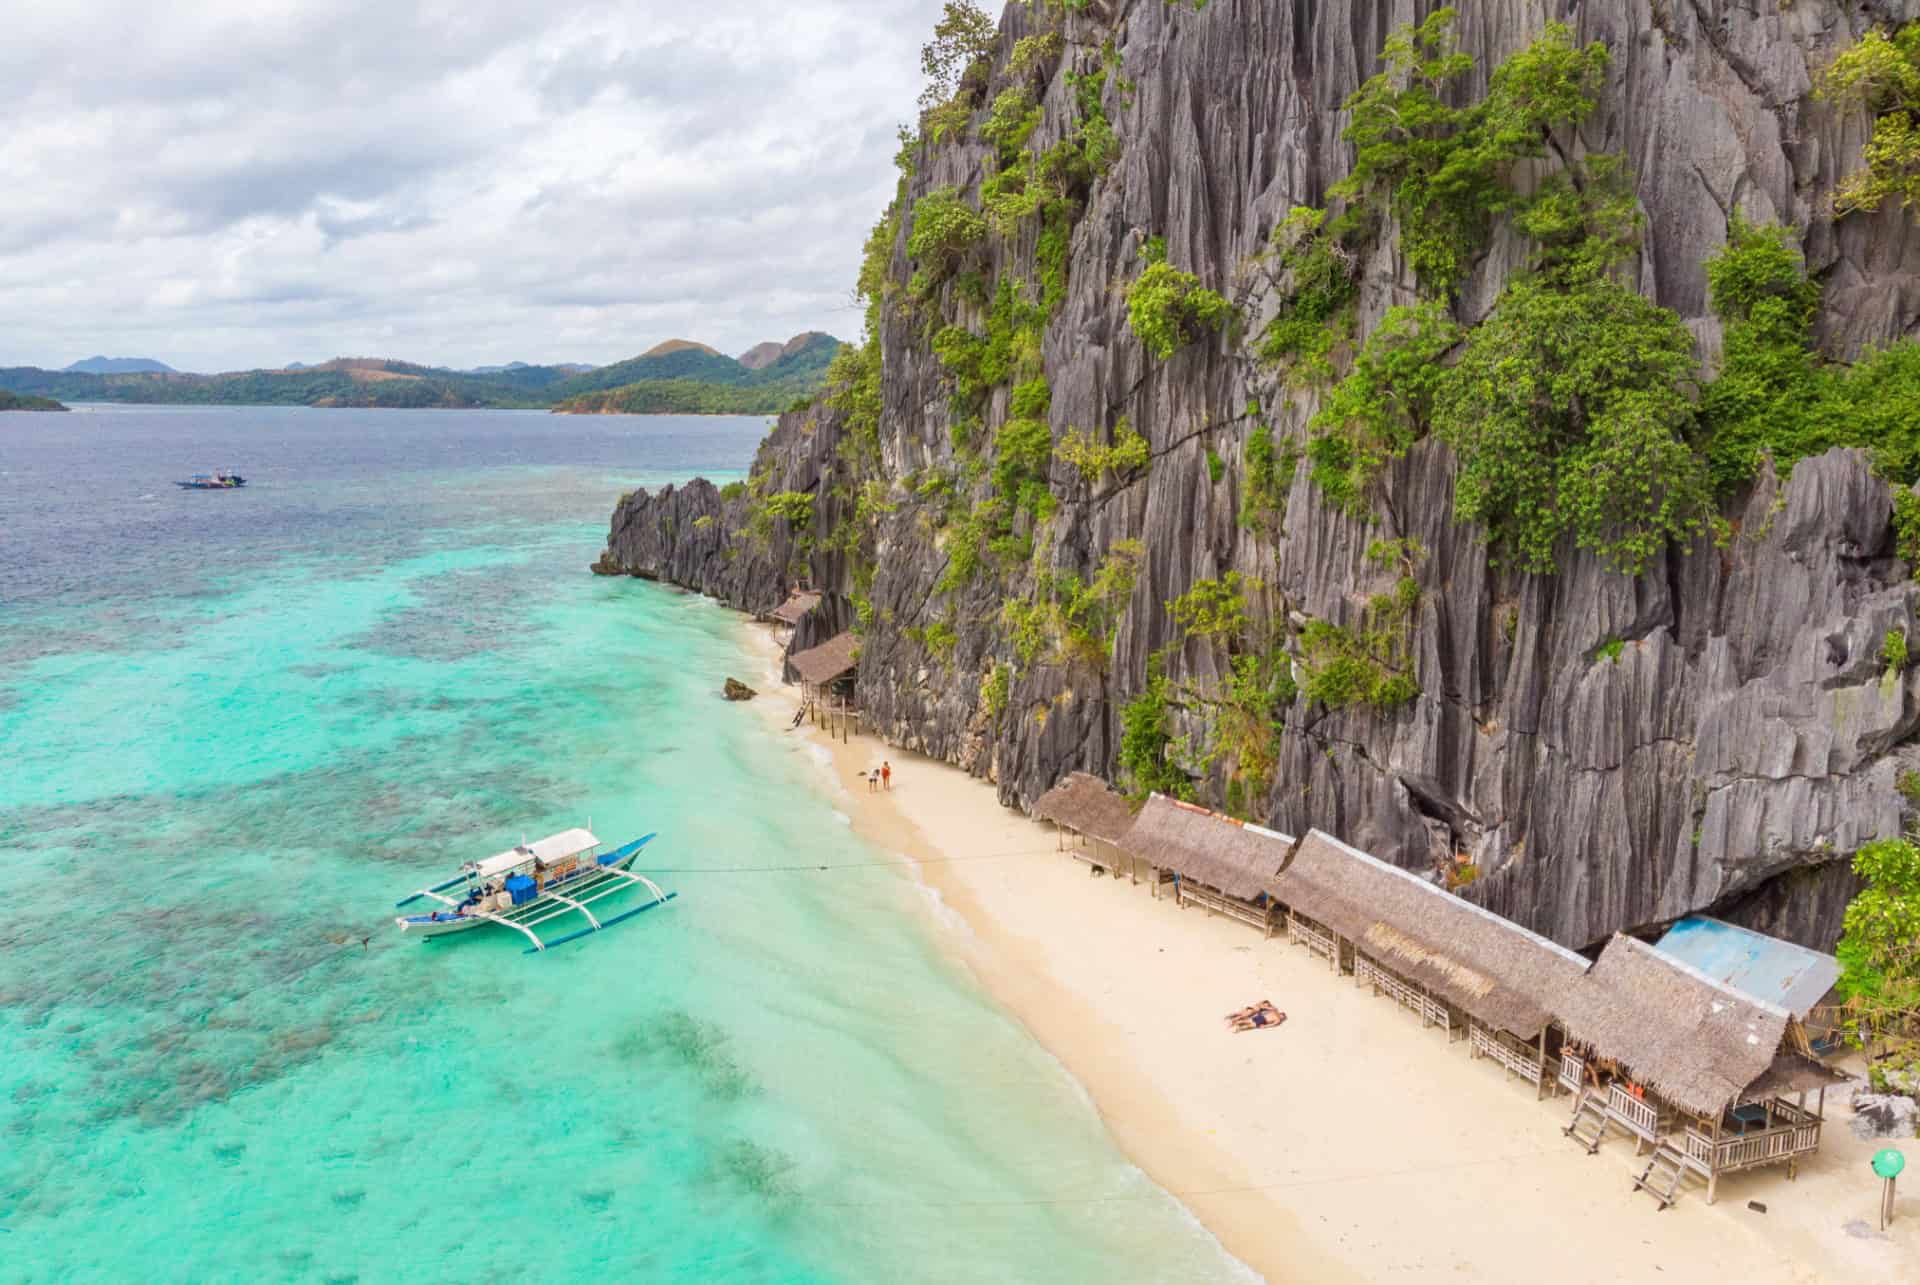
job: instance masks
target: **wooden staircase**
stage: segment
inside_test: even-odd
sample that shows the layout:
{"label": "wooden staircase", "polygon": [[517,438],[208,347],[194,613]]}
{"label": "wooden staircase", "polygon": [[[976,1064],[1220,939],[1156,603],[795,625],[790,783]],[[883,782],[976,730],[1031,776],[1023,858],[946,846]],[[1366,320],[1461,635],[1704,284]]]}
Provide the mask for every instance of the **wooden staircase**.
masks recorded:
{"label": "wooden staircase", "polygon": [[1589,1155],[1595,1154],[1613,1122],[1600,1102],[1583,1092],[1577,1097],[1573,1119],[1562,1130],[1563,1134],[1582,1144]]}
{"label": "wooden staircase", "polygon": [[1635,1182],[1634,1191],[1647,1191],[1659,1201],[1659,1209],[1663,1211],[1676,1203],[1678,1192],[1688,1171],[1684,1157],[1670,1145],[1663,1142],[1656,1147],[1643,1174]]}

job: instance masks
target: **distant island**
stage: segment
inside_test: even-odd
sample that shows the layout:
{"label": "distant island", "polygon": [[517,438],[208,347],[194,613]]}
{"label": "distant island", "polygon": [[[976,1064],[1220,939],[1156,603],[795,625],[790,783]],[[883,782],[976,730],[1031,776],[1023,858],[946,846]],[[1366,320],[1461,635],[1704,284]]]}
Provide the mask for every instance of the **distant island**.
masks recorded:
{"label": "distant island", "polygon": [[98,355],[72,363],[64,368],[64,373],[115,374],[152,373],[170,374],[178,372],[164,363],[148,358],[113,358]]}
{"label": "distant island", "polygon": [[704,345],[682,340],[669,341],[632,360],[601,368],[569,380],[576,390],[555,401],[557,413],[658,413],[771,414],[787,408],[794,401],[809,398],[819,387],[841,342],[823,333],[810,331],[781,344],[759,344],[736,360]]}
{"label": "distant island", "polygon": [[22,395],[0,388],[0,412],[15,411],[66,412],[69,408],[56,400],[40,396]]}
{"label": "distant island", "polygon": [[637,357],[607,366],[506,364],[462,371],[379,358],[339,358],[319,364],[216,374],[181,373],[151,359],[93,357],[58,372],[35,367],[0,368],[0,385],[27,399],[146,404],[259,405],[366,408],[550,409],[563,413],[772,414],[816,392],[841,341],[820,332],[807,332],[782,343],[759,343],[737,359],[690,340],[670,340]]}

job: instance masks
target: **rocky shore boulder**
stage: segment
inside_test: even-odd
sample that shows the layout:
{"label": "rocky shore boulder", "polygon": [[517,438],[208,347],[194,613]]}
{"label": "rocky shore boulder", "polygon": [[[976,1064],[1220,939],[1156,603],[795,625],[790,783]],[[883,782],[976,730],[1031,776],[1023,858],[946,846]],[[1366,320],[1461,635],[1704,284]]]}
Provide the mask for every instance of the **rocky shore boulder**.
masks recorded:
{"label": "rocky shore boulder", "polygon": [[724,681],[723,696],[729,701],[746,701],[755,698],[758,693],[753,689],[736,679],[729,677]]}

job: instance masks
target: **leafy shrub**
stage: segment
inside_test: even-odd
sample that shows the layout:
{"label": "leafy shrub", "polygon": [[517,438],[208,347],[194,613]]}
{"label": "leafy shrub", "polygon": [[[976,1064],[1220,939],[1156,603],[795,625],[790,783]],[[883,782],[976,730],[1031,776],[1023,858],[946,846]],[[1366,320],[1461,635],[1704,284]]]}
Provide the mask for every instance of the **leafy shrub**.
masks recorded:
{"label": "leafy shrub", "polygon": [[1706,470],[1694,447],[1695,413],[1684,388],[1693,377],[1692,335],[1678,318],[1605,274],[1592,271],[1563,278],[1530,272],[1510,280],[1491,317],[1468,336],[1456,366],[1440,384],[1434,399],[1434,428],[1460,457],[1455,507],[1458,518],[1484,523],[1501,558],[1532,572],[1553,570],[1555,542],[1564,534],[1617,570],[1636,575],[1669,539],[1685,540],[1708,526],[1714,516]]}
{"label": "leafy shrub", "polygon": [[765,509],[772,517],[787,521],[795,530],[804,530],[810,527],[814,512],[815,495],[808,492],[785,491],[768,496],[764,502]]}
{"label": "leafy shrub", "polygon": [[1270,425],[1257,421],[1249,432],[1245,449],[1246,483],[1240,519],[1241,524],[1252,530],[1264,525],[1275,530],[1284,516],[1288,492],[1298,465],[1299,453],[1291,437],[1276,449]]}
{"label": "leafy shrub", "polygon": [[1118,756],[1122,777],[1136,798],[1157,792],[1180,798],[1191,798],[1191,781],[1173,760],[1168,680],[1155,663],[1151,667],[1145,688],[1121,709],[1122,736]]}
{"label": "leafy shrub", "polygon": [[1198,580],[1181,596],[1168,602],[1166,606],[1175,623],[1190,637],[1235,638],[1246,632],[1249,621],[1247,593],[1259,587],[1259,582],[1245,577],[1237,571],[1228,571],[1223,578]]}
{"label": "leafy shrub", "polygon": [[1095,484],[1106,474],[1122,476],[1146,470],[1150,466],[1151,454],[1147,440],[1135,431],[1125,416],[1114,425],[1112,444],[1099,442],[1090,434],[1078,429],[1068,429],[1056,450],[1057,457],[1078,471],[1088,484]]}
{"label": "leafy shrub", "polygon": [[1130,329],[1154,357],[1164,360],[1208,331],[1225,329],[1235,313],[1232,304],[1217,292],[1202,287],[1196,275],[1180,271],[1164,260],[1165,244],[1157,239],[1141,250],[1149,265],[1127,290],[1126,297]]}
{"label": "leafy shrub", "polygon": [[1358,246],[1364,220],[1346,215],[1329,227],[1326,210],[1297,207],[1275,229],[1270,239],[1285,283],[1279,309],[1262,333],[1255,354],[1264,362],[1283,370],[1294,385],[1321,384],[1333,376],[1332,352],[1352,327],[1352,306],[1357,293]]}
{"label": "leafy shrub", "polygon": [[1053,452],[1051,430],[1045,419],[1011,419],[1000,428],[995,437],[996,453],[992,474],[995,489],[1010,500],[1015,510],[1028,512],[1038,519],[1050,515],[1053,509],[1053,499],[1048,483]]}
{"label": "leafy shrub", "polygon": [[1894,1039],[1912,1060],[1920,1063],[1920,1042],[1913,1038],[1920,1026],[1920,846],[1903,837],[1869,842],[1854,855],[1853,870],[1867,885],[1845,909],[1842,937],[1835,952],[1842,966],[1838,989],[1849,1001],[1848,1029],[1857,1041],[1861,1033]]}
{"label": "leafy shrub", "polygon": [[952,275],[974,248],[984,242],[988,230],[985,218],[962,200],[954,188],[946,187],[927,193],[915,203],[912,214],[912,226],[907,245],[909,255],[923,266],[929,283],[936,284]]}
{"label": "leafy shrub", "polygon": [[996,662],[984,675],[980,690],[981,699],[990,716],[997,719],[1006,708],[1011,697],[1012,671],[1011,666]]}
{"label": "leafy shrub", "polygon": [[1461,332],[1442,304],[1429,303],[1390,309],[1368,339],[1348,376],[1335,386],[1311,422],[1307,453],[1314,481],[1333,503],[1353,511],[1359,507],[1374,477],[1389,460],[1399,457],[1424,433],[1438,390],[1448,374],[1440,359],[1459,342]]}
{"label": "leafy shrub", "polygon": [[1224,478],[1226,466],[1222,457],[1213,448],[1208,448],[1205,457],[1210,483],[1217,484]]}
{"label": "leafy shrub", "polygon": [[995,147],[1002,165],[1009,164],[1022,148],[1042,118],[1042,110],[1035,101],[1032,91],[1023,84],[1005,90],[996,97],[980,132],[982,141]]}
{"label": "leafy shrub", "polygon": [[1838,213],[1878,210],[1887,200],[1897,197],[1906,209],[1920,203],[1920,24],[1908,24],[1890,36],[1883,30],[1871,30],[1830,65],[1819,86],[1822,95],[1844,104],[1863,106],[1875,115],[1871,136],[1863,152],[1864,168],[1842,180],[1834,196]]}
{"label": "leafy shrub", "polygon": [[1610,58],[1599,41],[1578,49],[1566,24],[1550,23],[1540,38],[1495,69],[1485,99],[1460,108],[1450,105],[1448,89],[1472,71],[1472,58],[1459,50],[1454,30],[1456,9],[1444,6],[1418,25],[1399,29],[1388,39],[1381,57],[1385,67],[1345,101],[1349,122],[1343,137],[1357,148],[1354,169],[1330,193],[1342,199],[1363,199],[1391,212],[1399,227],[1402,252],[1420,280],[1436,292],[1450,293],[1486,240],[1492,214],[1507,207],[1512,198],[1505,181],[1520,160],[1543,156],[1552,128],[1580,123],[1593,110]]}
{"label": "leafy shrub", "polygon": [[1907,637],[1903,629],[1892,629],[1885,634],[1881,651],[1881,659],[1890,677],[1900,674],[1907,666],[1909,657]]}

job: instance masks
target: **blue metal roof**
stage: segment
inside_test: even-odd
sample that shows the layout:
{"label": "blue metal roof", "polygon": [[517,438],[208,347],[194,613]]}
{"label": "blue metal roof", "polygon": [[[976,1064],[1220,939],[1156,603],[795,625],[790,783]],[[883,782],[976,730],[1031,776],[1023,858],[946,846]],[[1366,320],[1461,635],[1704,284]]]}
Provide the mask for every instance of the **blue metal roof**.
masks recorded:
{"label": "blue metal roof", "polygon": [[1677,922],[1657,944],[1656,949],[1682,961],[1707,976],[1735,990],[1785,1010],[1800,1019],[1827,994],[1840,974],[1840,965],[1834,957],[1708,917],[1690,917]]}

